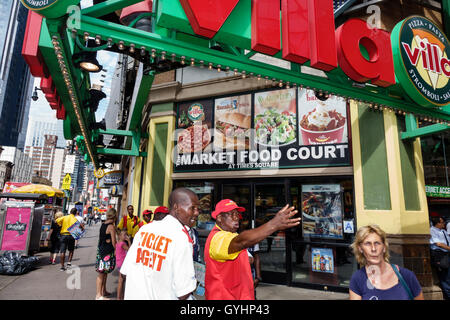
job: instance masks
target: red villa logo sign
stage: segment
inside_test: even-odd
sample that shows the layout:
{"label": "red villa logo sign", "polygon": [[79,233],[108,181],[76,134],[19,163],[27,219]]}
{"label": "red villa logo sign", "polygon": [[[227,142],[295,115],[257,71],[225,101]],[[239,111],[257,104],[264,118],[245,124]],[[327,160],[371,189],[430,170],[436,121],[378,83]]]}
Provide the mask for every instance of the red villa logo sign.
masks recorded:
{"label": "red villa logo sign", "polygon": [[[394,62],[398,39],[393,36],[391,46],[391,35],[384,30],[372,29],[365,21],[358,19],[350,19],[335,30],[333,7],[332,1],[314,0],[284,0],[280,1],[260,0],[252,0],[251,5],[251,49],[268,55],[274,55],[281,51],[283,59],[300,64],[310,61],[311,67],[327,71],[331,71],[339,66],[348,77],[357,82],[368,82],[384,88],[396,84],[396,75],[408,94],[418,103],[427,107],[443,106],[450,102],[450,93],[448,79],[450,75],[449,46],[444,34],[428,20],[418,17],[409,18],[399,23],[394,31],[406,25],[416,31],[410,31],[422,39],[426,33],[429,40],[423,41],[416,47],[412,42],[412,36],[405,40],[402,35],[402,55],[403,63]],[[205,6],[203,0],[179,0],[195,34],[212,39],[219,31],[240,1],[230,0],[212,1],[211,5]],[[416,72],[412,72],[405,63],[406,56],[410,65],[416,66],[420,63]],[[408,87],[412,81],[418,86],[413,93]],[[364,57],[361,52],[360,45],[366,50],[368,57]],[[412,77],[404,77],[404,73],[409,73]],[[232,44],[232,38],[227,43]]]}
{"label": "red villa logo sign", "polygon": [[[339,67],[350,79],[360,83],[368,82],[381,87],[388,87],[396,84],[396,79],[413,101],[424,107],[441,107],[450,104],[450,46],[445,34],[429,20],[416,16],[410,17],[398,23],[391,34],[383,30],[373,28],[362,19],[350,19],[335,29],[333,1],[328,0],[170,0],[153,0],[158,2],[155,22],[162,28],[175,29],[232,46],[281,58],[294,63],[303,64],[309,61],[309,66],[328,72]],[[78,4],[81,0],[20,0],[27,8],[39,12],[47,18],[62,17],[71,4]],[[189,117],[201,119],[200,109],[192,108]],[[294,77],[296,71],[290,71]]]}
{"label": "red villa logo sign", "polygon": [[392,33],[392,42],[394,46],[393,56],[394,56],[396,74],[403,87],[412,98],[419,104],[426,106],[431,104],[435,106],[442,106],[447,105],[450,101],[450,63],[449,59],[450,53],[450,48],[449,43],[443,32],[429,20],[419,16],[414,16],[408,18],[397,24]]}
{"label": "red villa logo sign", "polygon": [[[333,7],[332,1],[310,0],[288,0],[276,1],[252,1],[251,24],[251,49],[271,56],[282,50],[282,58],[289,61],[302,64],[310,60],[310,66],[325,71],[331,71],[339,65],[346,74],[355,81],[362,82],[370,81],[379,86],[385,87],[395,84],[394,68],[392,58],[392,53],[389,33],[381,30],[373,32],[364,21],[357,19],[351,19],[335,31]],[[210,38],[215,36],[239,1],[235,0],[228,0],[214,1],[210,6],[205,6],[203,0],[179,0],[194,31],[198,35]],[[360,42],[369,53],[370,60],[365,59],[361,54],[359,47]],[[281,49],[281,38],[283,45]]]}

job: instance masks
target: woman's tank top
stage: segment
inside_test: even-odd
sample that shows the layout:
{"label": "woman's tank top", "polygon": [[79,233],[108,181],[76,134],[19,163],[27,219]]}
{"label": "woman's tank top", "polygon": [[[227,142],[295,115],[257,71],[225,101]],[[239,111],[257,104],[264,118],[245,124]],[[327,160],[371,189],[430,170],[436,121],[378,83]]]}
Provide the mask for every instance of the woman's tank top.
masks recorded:
{"label": "woman's tank top", "polygon": [[[106,256],[106,255],[114,252],[114,248],[112,244],[111,238],[111,234],[106,234],[107,227],[112,223],[107,224],[103,223],[101,226],[100,231],[98,247],[99,248],[99,252],[102,257]],[[110,239],[110,242],[105,242]]]}

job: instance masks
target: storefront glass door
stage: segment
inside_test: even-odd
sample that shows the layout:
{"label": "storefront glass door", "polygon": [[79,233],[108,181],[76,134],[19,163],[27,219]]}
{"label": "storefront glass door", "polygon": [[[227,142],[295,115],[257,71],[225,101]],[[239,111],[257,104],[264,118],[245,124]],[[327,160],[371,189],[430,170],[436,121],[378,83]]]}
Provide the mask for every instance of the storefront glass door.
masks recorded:
{"label": "storefront glass door", "polygon": [[221,199],[230,199],[236,202],[238,206],[243,207],[246,209],[244,213],[242,213],[242,219],[240,223],[240,227],[239,232],[241,232],[246,229],[253,227],[251,222],[253,218],[252,214],[251,205],[251,184],[224,184],[222,194],[223,195]]}
{"label": "storefront glass door", "polygon": [[[286,283],[286,237],[284,231],[279,231],[272,234],[266,239],[259,243],[260,250],[259,254],[261,263],[261,270],[264,281],[278,283]],[[286,205],[286,196],[284,184],[254,184],[255,222],[255,227],[262,225],[272,219],[280,209]]]}

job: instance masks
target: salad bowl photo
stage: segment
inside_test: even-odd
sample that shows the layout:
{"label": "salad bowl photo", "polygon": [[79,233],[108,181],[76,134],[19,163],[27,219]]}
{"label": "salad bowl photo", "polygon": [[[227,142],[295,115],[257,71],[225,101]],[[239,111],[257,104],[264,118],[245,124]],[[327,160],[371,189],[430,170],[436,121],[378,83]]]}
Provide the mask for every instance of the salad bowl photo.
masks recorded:
{"label": "salad bowl photo", "polygon": [[259,144],[265,146],[283,146],[291,144],[296,141],[296,114],[287,110],[281,111],[275,108],[267,108],[264,112],[256,115],[254,121],[255,127],[255,141]]}

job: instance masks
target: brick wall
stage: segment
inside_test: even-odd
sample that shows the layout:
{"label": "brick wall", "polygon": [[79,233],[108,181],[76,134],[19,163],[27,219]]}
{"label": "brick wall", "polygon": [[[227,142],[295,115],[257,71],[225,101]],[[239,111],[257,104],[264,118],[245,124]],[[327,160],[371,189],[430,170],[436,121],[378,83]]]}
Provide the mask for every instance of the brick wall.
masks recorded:
{"label": "brick wall", "polygon": [[161,73],[156,75],[153,82],[153,85],[155,85],[169,82],[173,82],[175,79],[176,74],[176,70],[172,70],[167,72]]}

